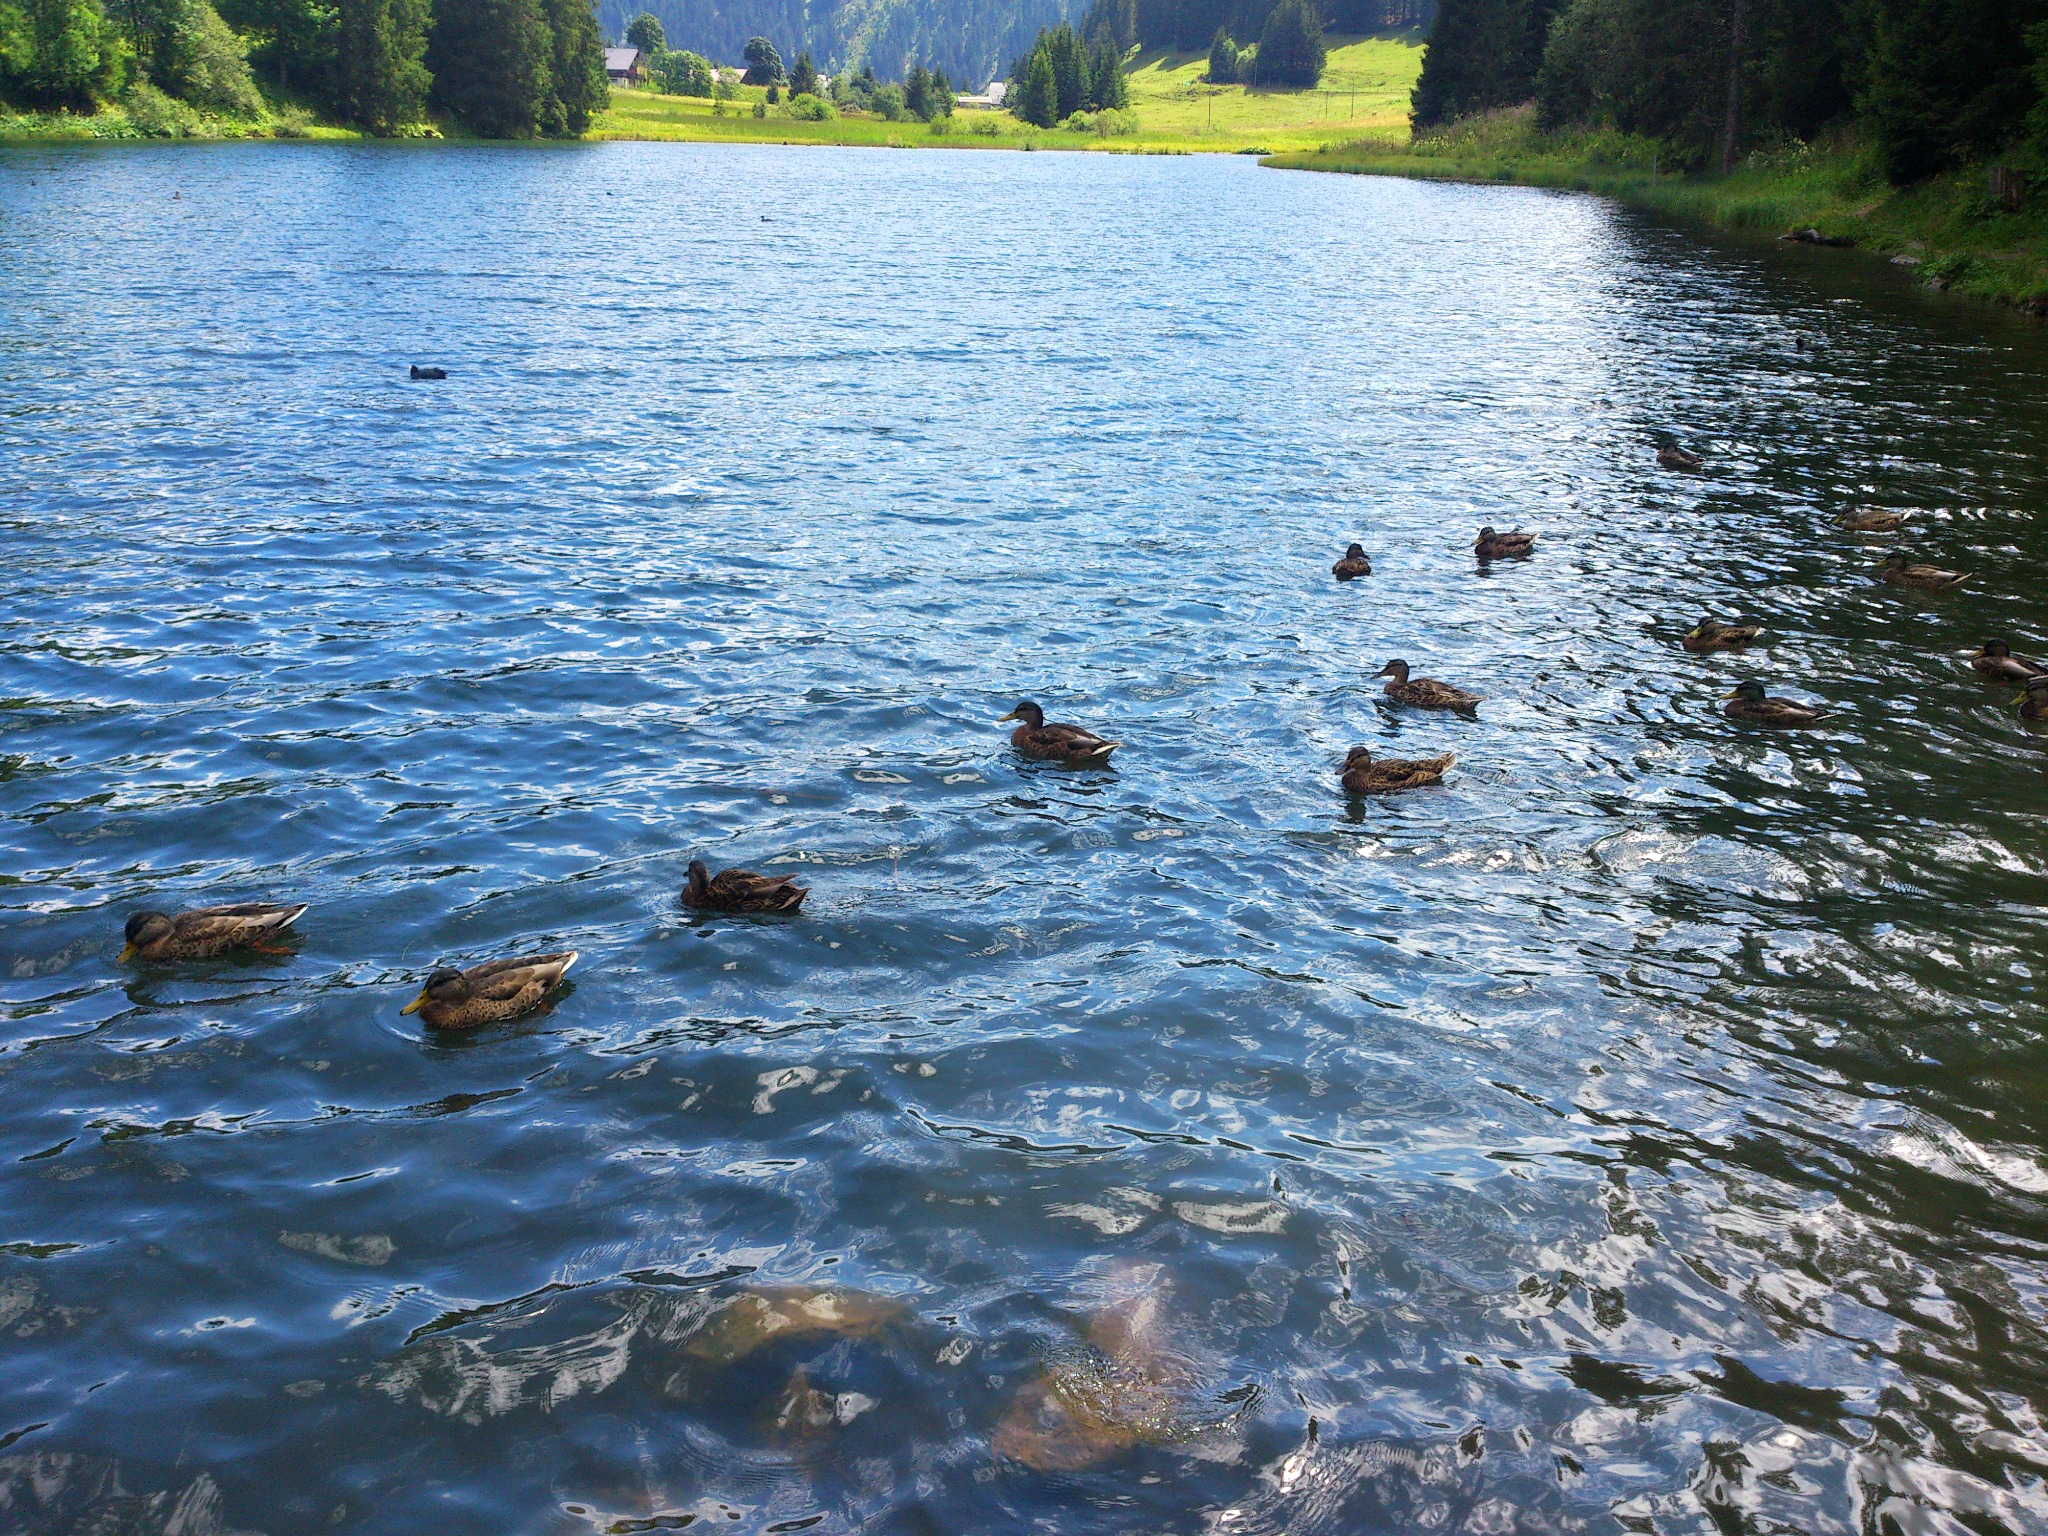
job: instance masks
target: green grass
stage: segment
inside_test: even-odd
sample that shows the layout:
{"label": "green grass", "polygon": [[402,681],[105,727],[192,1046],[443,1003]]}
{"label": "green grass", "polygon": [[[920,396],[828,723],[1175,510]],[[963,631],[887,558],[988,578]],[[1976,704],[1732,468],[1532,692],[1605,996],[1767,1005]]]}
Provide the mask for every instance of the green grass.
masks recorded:
{"label": "green grass", "polygon": [[1272,155],[1264,163],[1280,168],[1558,187],[1592,192],[1716,227],[1774,235],[1810,229],[1879,255],[1900,257],[1931,285],[2048,314],[2048,201],[2041,167],[2034,167],[2035,194],[2020,212],[2008,212],[1990,202],[1984,166],[1970,167],[1902,191],[1886,184],[1867,148],[1849,139],[1750,155],[1730,177],[1672,175],[1657,144],[1612,132],[1543,134],[1525,108],[1478,117],[1417,141],[1362,136],[1354,143]]}
{"label": "green grass", "polygon": [[892,122],[858,113],[820,124],[791,119],[771,108],[763,119],[752,116],[766,90],[747,86],[719,117],[708,99],[665,96],[645,88],[614,90],[611,109],[592,126],[593,138],[686,141],[799,143],[915,147],[1099,150],[1143,153],[1315,149],[1377,130],[1405,129],[1408,98],[1420,69],[1421,45],[1411,36],[1333,39],[1323,86],[1310,92],[1206,86],[1206,54],[1143,53],[1130,66],[1132,132],[1111,134],[1036,129],[1003,112],[961,110],[940,129],[912,120]]}

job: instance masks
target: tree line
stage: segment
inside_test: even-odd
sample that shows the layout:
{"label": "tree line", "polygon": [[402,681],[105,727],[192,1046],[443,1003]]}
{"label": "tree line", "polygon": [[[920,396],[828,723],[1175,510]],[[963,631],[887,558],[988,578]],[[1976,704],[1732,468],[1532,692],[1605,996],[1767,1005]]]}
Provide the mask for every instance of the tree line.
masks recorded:
{"label": "tree line", "polygon": [[[1187,52],[1211,48],[1218,36],[1261,42],[1281,0],[1093,0],[1079,30],[1091,48],[1105,38],[1126,49],[1135,44]],[[1436,0],[1320,0],[1302,8],[1312,14],[1317,30],[1353,34],[1428,26],[1436,12]]]}
{"label": "tree line", "polygon": [[333,118],[379,135],[404,131],[438,108],[480,135],[511,138],[581,134],[609,98],[600,36],[590,0],[0,0],[0,100],[20,108],[89,111],[112,101],[147,101],[156,92],[210,111],[251,118],[264,112],[257,74]]}
{"label": "tree line", "polygon": [[1013,64],[1006,104],[1017,118],[1049,129],[1083,111],[1120,110],[1128,106],[1129,95],[1121,48],[1107,39],[1099,40],[1092,51],[1070,24],[1065,23],[1040,31],[1030,51]]}
{"label": "tree line", "polygon": [[1538,124],[1549,129],[1607,127],[1661,140],[1685,166],[1730,169],[1743,152],[1847,128],[1868,138],[1893,183],[1908,184],[1977,159],[2019,150],[2048,155],[2048,0],[1442,0],[1412,103],[1418,132],[1499,108],[1534,102]]}

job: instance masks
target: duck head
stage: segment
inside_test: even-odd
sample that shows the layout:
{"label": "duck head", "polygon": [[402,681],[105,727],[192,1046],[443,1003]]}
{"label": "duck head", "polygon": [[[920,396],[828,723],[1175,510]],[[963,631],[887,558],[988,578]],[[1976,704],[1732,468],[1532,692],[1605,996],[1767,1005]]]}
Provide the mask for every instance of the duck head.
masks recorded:
{"label": "duck head", "polygon": [[469,984],[461,972],[450,966],[435,969],[427,978],[419,995],[401,1010],[403,1015],[413,1015],[429,1002],[444,1006],[458,1006],[469,998],[470,992]]}
{"label": "duck head", "polygon": [[1365,559],[1365,553],[1360,543],[1352,542],[1345,549],[1345,559]]}
{"label": "duck head", "polygon": [[1741,700],[1749,702],[1762,702],[1766,696],[1764,685],[1759,681],[1752,679],[1739,683],[1732,692],[1721,697],[1723,702]]}
{"label": "duck head", "polygon": [[125,963],[144,947],[160,942],[171,934],[173,925],[168,915],[153,911],[141,911],[133,914],[127,919],[124,930],[125,944],[118,957],[118,962]]}
{"label": "duck head", "polygon": [[1478,537],[1480,541],[1490,540],[1496,536],[1496,531],[1494,527],[1490,525],[1485,525],[1479,531]]}
{"label": "duck head", "polygon": [[1033,729],[1041,728],[1044,723],[1044,714],[1040,706],[1034,702],[1028,700],[1020,702],[1007,714],[999,718],[997,724],[1013,720],[1021,721]]}
{"label": "duck head", "polygon": [[1388,662],[1374,677],[1392,677],[1399,683],[1407,682],[1410,675],[1410,665],[1405,660],[1395,659]]}
{"label": "duck head", "polygon": [[701,896],[708,893],[710,882],[710,873],[704,861],[700,859],[692,859],[687,868],[686,887],[689,893],[696,896]]}
{"label": "duck head", "polygon": [[2009,643],[2003,640],[1990,640],[1983,643],[1979,655],[1988,658],[2002,658],[2009,657],[2011,653]]}
{"label": "duck head", "polygon": [[1355,746],[1348,751],[1344,766],[1346,770],[1371,766],[1372,758],[1369,748],[1362,746]]}

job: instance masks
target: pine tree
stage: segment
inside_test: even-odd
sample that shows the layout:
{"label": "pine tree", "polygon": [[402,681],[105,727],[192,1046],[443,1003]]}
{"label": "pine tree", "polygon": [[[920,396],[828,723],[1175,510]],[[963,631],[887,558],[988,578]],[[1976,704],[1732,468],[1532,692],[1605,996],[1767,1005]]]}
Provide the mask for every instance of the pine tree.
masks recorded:
{"label": "pine tree", "polygon": [[1064,23],[1047,34],[1048,51],[1054,74],[1057,103],[1057,117],[1061,120],[1086,107],[1089,94],[1087,57],[1071,27]]}
{"label": "pine tree", "polygon": [[806,50],[800,53],[790,72],[790,90],[792,95],[808,94],[814,96],[820,95],[820,78],[812,59],[810,52]]}
{"label": "pine tree", "polygon": [[1043,128],[1050,128],[1059,120],[1057,87],[1049,50],[1042,37],[1024,69],[1024,77],[1016,95],[1013,111],[1021,120]]}
{"label": "pine tree", "polygon": [[545,22],[551,36],[550,97],[542,109],[543,132],[580,136],[588,127],[593,116],[609,106],[609,86],[604,64],[602,38],[590,0],[541,0]]}
{"label": "pine tree", "polygon": [[1116,110],[1128,106],[1128,81],[1123,68],[1121,51],[1107,40],[1097,47],[1089,75],[1089,106],[1095,110]]}
{"label": "pine tree", "polygon": [[1240,84],[1238,60],[1239,50],[1226,29],[1219,27],[1210,46],[1207,80],[1212,84]]}
{"label": "pine tree", "polygon": [[436,8],[427,52],[435,100],[477,134],[495,138],[531,138],[538,132],[554,97],[551,75],[553,41],[538,0],[444,0]]}
{"label": "pine tree", "polygon": [[374,134],[387,135],[422,118],[431,81],[424,62],[429,18],[427,0],[341,0],[335,69],[336,75],[335,105],[341,116]]}
{"label": "pine tree", "polygon": [[1255,66],[1259,83],[1304,88],[1313,87],[1321,77],[1327,55],[1318,17],[1309,0],[1279,0],[1267,19],[1258,44]]}

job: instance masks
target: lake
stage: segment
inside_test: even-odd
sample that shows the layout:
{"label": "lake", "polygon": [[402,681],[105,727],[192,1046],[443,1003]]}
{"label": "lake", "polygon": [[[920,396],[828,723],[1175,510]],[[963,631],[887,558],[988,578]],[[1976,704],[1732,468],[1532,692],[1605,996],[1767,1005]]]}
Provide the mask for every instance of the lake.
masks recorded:
{"label": "lake", "polygon": [[[1963,658],[1989,636],[2048,651],[2048,331],[1937,296],[1859,255],[1714,242],[1577,195],[1271,172],[1243,159],[621,145],[569,148],[239,146],[0,151],[0,1233],[0,1527],[9,1532],[1770,1532],[2048,1531],[2048,862],[2043,739]],[[295,949],[168,968],[116,963],[127,913],[255,898],[308,901]],[[549,1007],[443,1038],[399,1012],[434,966],[567,947],[583,957]],[[677,898],[692,857],[802,876],[813,892],[797,920],[692,919]],[[1125,742],[1108,772],[1025,763],[995,721],[1022,698]],[[1441,788],[1352,804],[1335,775],[1353,744],[1458,761]],[[1838,712],[1820,731],[1769,734],[1722,720],[1717,699],[1748,676]],[[1486,696],[1473,718],[1390,706],[1373,674],[1391,657]],[[1873,579],[1894,544],[1975,576],[1942,598]],[[1688,656],[1678,639],[1704,612],[1768,626],[1749,656]],[[1858,504],[1914,509],[1905,540],[1846,535],[1835,516]],[[1477,565],[1480,524],[1541,530],[1532,559]],[[1698,476],[1656,468],[1663,433],[1706,455]],[[1376,571],[1342,587],[1328,571],[1355,538]]]}

